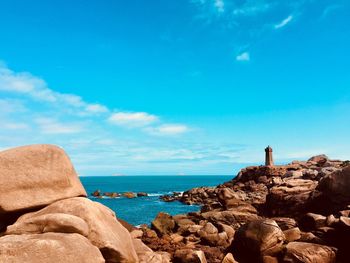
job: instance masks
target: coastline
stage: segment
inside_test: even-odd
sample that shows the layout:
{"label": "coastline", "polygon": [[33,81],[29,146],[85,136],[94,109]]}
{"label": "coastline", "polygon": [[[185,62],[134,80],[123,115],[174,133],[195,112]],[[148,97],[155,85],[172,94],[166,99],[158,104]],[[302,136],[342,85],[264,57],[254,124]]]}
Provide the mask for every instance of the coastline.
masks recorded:
{"label": "coastline", "polygon": [[[163,204],[178,202],[189,205],[200,205],[200,211],[171,215],[160,211],[150,226],[142,225],[136,227],[123,220],[118,218],[118,214],[102,204],[90,200],[67,155],[62,149],[52,145],[30,145],[0,152],[0,182],[5,183],[11,178],[12,185],[0,193],[1,215],[0,262],[92,262],[159,263],[176,262],[185,263],[198,262],[203,263],[300,262],[345,263],[350,256],[347,247],[350,240],[350,168],[349,161],[332,160],[324,155],[315,156],[306,161],[295,161],[286,165],[264,165],[247,167],[241,170],[235,178],[216,186],[195,188],[163,198],[168,199]],[[25,196],[25,202],[21,199],[13,196]],[[138,198],[130,198],[136,202]]]}

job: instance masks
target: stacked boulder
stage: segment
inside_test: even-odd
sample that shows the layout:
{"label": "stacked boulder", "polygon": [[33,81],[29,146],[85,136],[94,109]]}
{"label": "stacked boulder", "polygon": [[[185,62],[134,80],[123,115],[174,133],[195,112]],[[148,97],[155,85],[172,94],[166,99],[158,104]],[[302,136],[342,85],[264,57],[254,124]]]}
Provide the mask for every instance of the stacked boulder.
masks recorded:
{"label": "stacked boulder", "polygon": [[[146,262],[139,259],[146,256],[158,259],[153,262],[167,262],[162,255],[155,253],[150,248],[144,249],[141,240],[135,241],[129,232],[118,220],[113,211],[99,203],[89,200],[69,158],[61,148],[51,145],[31,145],[12,149],[0,152],[0,220],[3,233],[0,239],[0,262],[60,262],[68,263],[84,262],[88,263],[113,262],[122,262],[127,263]],[[134,246],[138,241],[142,245]]]}

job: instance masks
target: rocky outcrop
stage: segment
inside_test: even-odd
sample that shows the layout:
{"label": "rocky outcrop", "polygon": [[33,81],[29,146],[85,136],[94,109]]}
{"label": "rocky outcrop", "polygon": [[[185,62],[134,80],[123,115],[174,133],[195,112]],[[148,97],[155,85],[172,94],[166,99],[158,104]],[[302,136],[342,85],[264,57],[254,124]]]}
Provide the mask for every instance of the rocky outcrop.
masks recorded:
{"label": "rocky outcrop", "polygon": [[202,205],[200,212],[170,217],[176,223],[159,235],[153,234],[152,240],[146,236],[150,235],[150,230],[144,229],[143,240],[156,251],[165,250],[174,256],[176,251],[186,250],[191,254],[198,250],[203,251],[208,262],[230,262],[236,260],[241,263],[262,262],[333,262],[337,257],[337,262],[347,262],[350,254],[346,245],[350,242],[350,204],[349,195],[346,189],[350,189],[350,183],[347,178],[350,168],[349,163],[330,159],[324,155],[312,157],[307,161],[295,161],[289,164],[280,166],[252,166],[241,170],[235,179],[215,187],[200,187],[186,191],[181,195],[172,195],[161,197],[166,201],[178,200],[186,204],[197,204]]}
{"label": "rocky outcrop", "polygon": [[51,145],[30,145],[16,148],[0,152],[0,214],[15,212],[42,207],[58,200],[80,196],[86,196],[86,193],[79,179],[69,158],[61,148]]}
{"label": "rocky outcrop", "polygon": [[10,235],[4,236],[0,238],[0,262],[12,263],[25,262],[46,263],[50,262],[61,263],[75,263],[79,262],[90,263],[104,263],[105,261],[99,249],[91,244],[89,240],[81,235],[77,234],[49,233],[43,234]]}

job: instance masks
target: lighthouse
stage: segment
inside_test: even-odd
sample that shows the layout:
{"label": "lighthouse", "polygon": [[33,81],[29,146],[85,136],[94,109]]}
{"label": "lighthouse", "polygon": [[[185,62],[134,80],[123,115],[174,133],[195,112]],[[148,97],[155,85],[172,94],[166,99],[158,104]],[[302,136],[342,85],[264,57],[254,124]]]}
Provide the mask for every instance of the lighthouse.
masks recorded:
{"label": "lighthouse", "polygon": [[265,165],[268,166],[272,166],[274,165],[273,160],[273,156],[272,152],[274,151],[272,149],[269,145],[265,150]]}

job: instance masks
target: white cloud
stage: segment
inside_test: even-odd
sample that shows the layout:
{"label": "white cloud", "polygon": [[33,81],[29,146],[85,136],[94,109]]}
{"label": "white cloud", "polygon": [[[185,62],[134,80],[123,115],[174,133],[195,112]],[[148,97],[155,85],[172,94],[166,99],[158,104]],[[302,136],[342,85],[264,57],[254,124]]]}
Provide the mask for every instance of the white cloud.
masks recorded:
{"label": "white cloud", "polygon": [[275,29],[278,29],[283,27],[290,23],[293,19],[293,17],[294,16],[290,15],[289,16],[279,23],[275,25]]}
{"label": "white cloud", "polygon": [[224,5],[225,7],[225,5],[223,0],[215,0],[214,5],[217,10],[217,11],[221,13],[225,11]]}
{"label": "white cloud", "polygon": [[249,2],[246,2],[246,5],[242,7],[234,9],[232,13],[237,16],[241,15],[244,16],[249,16],[254,15],[265,12],[271,8],[271,4],[265,3],[260,3],[262,4],[256,3],[253,4]]}
{"label": "white cloud", "polygon": [[101,113],[108,112],[108,108],[103,105],[99,104],[90,104],[86,106],[86,111],[93,113]]}
{"label": "white cloud", "polygon": [[154,115],[144,112],[116,112],[118,113],[114,113],[109,117],[108,121],[113,124],[121,126],[132,127],[141,127],[146,126],[158,120],[158,117]]}
{"label": "white cloud", "polygon": [[18,73],[11,70],[3,63],[0,63],[0,91],[22,95],[24,95],[41,102],[45,102],[54,103],[60,106],[68,106],[76,108],[81,108],[80,115],[82,110],[86,114],[107,112],[108,110],[106,106],[98,104],[92,104],[84,101],[80,96],[73,94],[69,94],[56,92],[50,89],[47,84],[44,80],[33,75],[27,72],[20,72]]}
{"label": "white cloud", "polygon": [[38,118],[34,121],[39,125],[40,131],[44,134],[69,134],[82,132],[83,128],[80,124],[70,123],[61,123],[54,119],[48,118]]}
{"label": "white cloud", "polygon": [[0,99],[0,107],[1,111],[0,114],[2,113],[19,112],[23,112],[27,110],[22,101],[15,99],[6,98],[4,99]]}
{"label": "white cloud", "polygon": [[239,61],[250,61],[250,53],[248,52],[244,52],[236,56],[236,60]]}
{"label": "white cloud", "polygon": [[185,133],[189,131],[190,130],[186,125],[180,124],[166,124],[156,127],[148,128],[146,131],[152,134],[157,135],[177,135]]}
{"label": "white cloud", "polygon": [[17,123],[10,122],[6,123],[2,123],[2,128],[12,130],[26,130],[30,129],[29,125],[28,125],[24,123]]}

